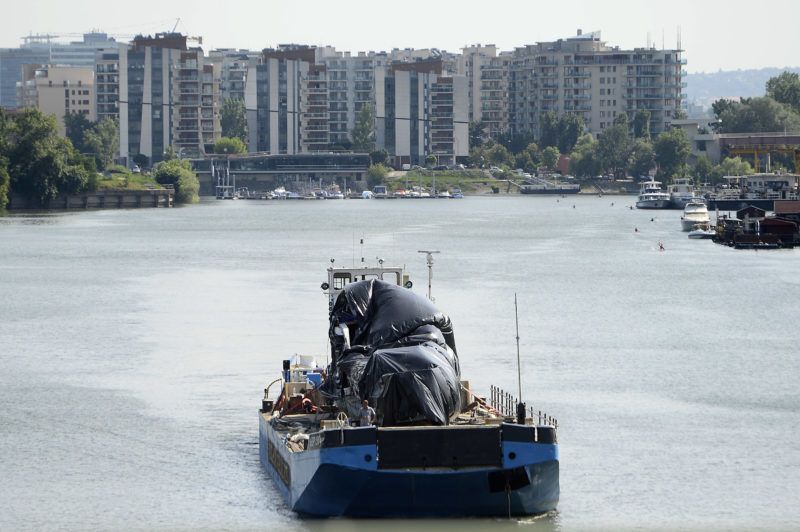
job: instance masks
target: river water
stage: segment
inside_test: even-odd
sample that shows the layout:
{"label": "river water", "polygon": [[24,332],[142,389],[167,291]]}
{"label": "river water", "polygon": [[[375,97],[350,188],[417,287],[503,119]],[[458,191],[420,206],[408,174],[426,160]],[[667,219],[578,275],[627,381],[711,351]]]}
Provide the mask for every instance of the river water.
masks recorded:
{"label": "river water", "polygon": [[[17,214],[0,218],[0,529],[204,529],[339,530],[501,529],[562,530],[650,528],[671,529],[797,529],[800,525],[800,427],[799,348],[800,250],[737,251],[705,241],[690,241],[680,230],[680,211],[632,211],[633,197],[471,197],[456,201],[214,202],[176,209]],[[320,289],[329,261],[405,264],[420,291],[425,291],[427,272],[421,249],[438,249],[432,290],[438,306],[453,319],[464,378],[484,393],[491,383],[515,391],[514,292],[519,298],[523,389],[528,403],[558,418],[561,456],[561,499],[557,513],[537,519],[412,521],[302,520],[286,509],[258,462],[257,415],[263,387],[279,373],[281,360],[295,353],[326,355],[326,301]]]}

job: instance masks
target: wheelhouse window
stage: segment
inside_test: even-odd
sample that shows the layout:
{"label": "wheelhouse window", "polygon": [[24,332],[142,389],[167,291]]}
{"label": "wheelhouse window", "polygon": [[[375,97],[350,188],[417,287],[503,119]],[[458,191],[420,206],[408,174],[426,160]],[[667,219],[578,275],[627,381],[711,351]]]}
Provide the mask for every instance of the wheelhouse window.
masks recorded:
{"label": "wheelhouse window", "polygon": [[343,289],[346,285],[351,282],[351,275],[348,273],[335,273],[333,280],[333,287],[335,290],[339,290]]}

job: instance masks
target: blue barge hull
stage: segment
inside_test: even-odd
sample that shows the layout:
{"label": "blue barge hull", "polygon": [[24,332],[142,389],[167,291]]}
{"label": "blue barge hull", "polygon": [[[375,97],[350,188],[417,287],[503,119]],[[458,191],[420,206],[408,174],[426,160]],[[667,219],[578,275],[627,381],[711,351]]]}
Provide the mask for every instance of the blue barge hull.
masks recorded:
{"label": "blue barge hull", "polygon": [[[554,428],[504,424],[491,427],[417,427],[406,429],[351,428],[321,431],[310,435],[307,449],[297,452],[290,451],[283,440],[284,435],[272,426],[266,415],[260,414],[260,460],[290,508],[296,512],[316,516],[389,517],[518,516],[544,513],[556,509],[559,497],[559,458]],[[408,441],[424,441],[432,437],[441,444],[429,454],[408,448]],[[459,461],[445,467],[436,462],[435,452],[445,446],[446,460]]]}

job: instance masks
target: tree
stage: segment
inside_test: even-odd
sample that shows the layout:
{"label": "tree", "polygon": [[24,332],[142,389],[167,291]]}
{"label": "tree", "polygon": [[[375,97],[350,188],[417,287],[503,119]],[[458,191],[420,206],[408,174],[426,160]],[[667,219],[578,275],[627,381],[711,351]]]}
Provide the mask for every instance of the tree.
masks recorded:
{"label": "tree", "polygon": [[543,148],[554,146],[558,146],[559,125],[556,115],[553,111],[546,111],[541,117],[541,121],[539,142],[539,146]]}
{"label": "tree", "polygon": [[132,157],[134,163],[141,168],[145,168],[149,166],[150,160],[148,156],[142,153],[138,153]]}
{"label": "tree", "polygon": [[638,176],[647,175],[655,165],[655,155],[654,150],[650,142],[642,138],[638,138],[633,143],[630,157],[628,170],[631,175]]}
{"label": "tree", "polygon": [[713,168],[714,167],[706,155],[702,155],[698,157],[694,167],[694,175],[702,182],[706,182],[710,178]]}
{"label": "tree", "polygon": [[620,114],[615,121],[614,125],[605,129],[598,137],[598,142],[597,153],[601,166],[604,171],[610,171],[616,176],[622,174],[627,168],[632,144],[627,123],[627,118],[623,119],[619,117],[626,117],[626,114]]}
{"label": "tree", "polygon": [[685,173],[686,161],[691,151],[691,145],[684,131],[678,128],[673,128],[661,133],[656,139],[654,146],[656,162],[659,164],[659,175],[663,177],[671,177],[677,175],[681,175]]}
{"label": "tree", "polygon": [[744,98],[739,102],[734,102],[727,100],[719,100],[713,103],[712,107],[717,117],[721,122],[718,127],[719,131],[725,133],[740,133],[763,132],[790,131],[800,130],[800,115],[788,105],[779,102],[769,97],[755,97],[753,98]]}
{"label": "tree", "polygon": [[355,125],[351,133],[353,151],[367,153],[374,151],[374,141],[375,137],[374,128],[374,116],[371,104],[363,104],[356,117]]}
{"label": "tree", "polygon": [[524,132],[510,133],[505,133],[497,136],[497,142],[504,146],[509,151],[513,154],[518,154],[528,146],[536,141],[533,132],[522,131]]}
{"label": "tree", "polygon": [[468,128],[469,126],[469,145],[470,149],[475,148],[479,148],[484,145],[485,125],[481,120],[477,122],[470,122]]}
{"label": "tree", "polygon": [[236,137],[221,137],[214,145],[214,153],[219,154],[234,154],[245,153],[247,150],[246,146],[240,138]]}
{"label": "tree", "polygon": [[63,118],[65,129],[65,135],[71,142],[75,149],[82,153],[93,151],[85,144],[84,139],[85,134],[92,129],[94,124],[83,113],[71,112],[67,112]]}
{"label": "tree", "polygon": [[650,138],[650,122],[651,114],[649,110],[645,109],[640,109],[635,112],[633,124],[634,133],[634,137],[638,139],[641,138],[649,140]]}
{"label": "tree", "polygon": [[0,157],[0,211],[4,210],[8,204],[8,198],[10,190],[10,177],[7,168],[7,162],[4,157]]}
{"label": "tree", "polygon": [[515,161],[507,148],[500,144],[496,144],[486,152],[486,157],[489,163],[496,166],[509,165]]}
{"label": "tree", "polygon": [[743,161],[739,156],[734,158],[726,158],[722,160],[720,164],[716,165],[711,172],[711,177],[714,182],[722,181],[723,176],[735,176],[750,175],[754,173],[752,166],[747,161]]}
{"label": "tree", "polygon": [[93,154],[98,169],[103,170],[112,164],[118,149],[119,143],[119,129],[115,119],[107,117],[98,122],[84,133],[84,143],[87,152]]}
{"label": "tree", "polygon": [[172,159],[172,160],[160,162],[154,169],[153,176],[157,182],[163,185],[172,185],[175,189],[175,201],[179,203],[196,203],[199,199],[199,182],[193,170],[189,161],[184,160]]}
{"label": "tree", "polygon": [[387,167],[381,164],[373,164],[368,167],[367,174],[367,183],[370,188],[372,188],[377,185],[381,184],[388,174],[389,170]]}
{"label": "tree", "polygon": [[221,127],[223,137],[234,138],[238,138],[243,142],[247,142],[247,129],[246,110],[244,101],[234,98],[226,98],[223,102],[220,112]]}
{"label": "tree", "polygon": [[583,120],[580,116],[573,114],[566,114],[559,119],[558,126],[558,140],[557,145],[560,153],[570,153],[575,145],[578,139],[583,134],[585,129]]}
{"label": "tree", "polygon": [[558,148],[554,146],[549,146],[542,151],[542,161],[545,166],[549,169],[554,170],[558,162],[560,155]]}
{"label": "tree", "polygon": [[769,79],[766,84],[766,94],[778,102],[790,106],[796,113],[800,113],[800,74],[786,71],[778,76]]}
{"label": "tree", "polygon": [[61,193],[69,193],[80,192],[86,188],[94,165],[89,158],[83,156],[74,148],[69,140],[59,136],[57,122],[55,116],[47,116],[37,109],[24,109],[15,115],[10,133],[7,137],[7,146],[8,172],[10,176],[10,189],[46,206]]}
{"label": "tree", "polygon": [[372,164],[380,164],[385,165],[388,158],[388,151],[383,149],[373,151],[369,154],[370,158]]}
{"label": "tree", "polygon": [[570,172],[579,177],[592,177],[602,172],[598,154],[598,142],[589,134],[584,134],[578,140],[573,151],[570,156]]}
{"label": "tree", "polygon": [[431,166],[435,164],[437,161],[436,155],[430,154],[426,156],[425,161],[427,166]]}

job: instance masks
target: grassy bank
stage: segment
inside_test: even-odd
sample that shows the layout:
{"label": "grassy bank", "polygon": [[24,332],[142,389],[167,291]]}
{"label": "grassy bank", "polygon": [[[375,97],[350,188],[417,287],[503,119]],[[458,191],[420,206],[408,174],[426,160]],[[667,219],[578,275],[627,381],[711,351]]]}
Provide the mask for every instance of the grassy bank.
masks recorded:
{"label": "grassy bank", "polygon": [[111,169],[107,175],[99,176],[96,183],[96,190],[100,191],[105,190],[143,190],[157,188],[162,188],[150,175],[146,174],[133,173],[122,167],[116,166]]}
{"label": "grassy bank", "polygon": [[459,187],[466,194],[491,193],[493,187],[504,193],[506,186],[505,181],[497,180],[481,170],[462,170],[446,171],[416,170],[405,172],[392,172],[385,180],[388,187],[392,190],[410,188],[416,186],[432,188],[435,180],[436,190],[451,190]]}

